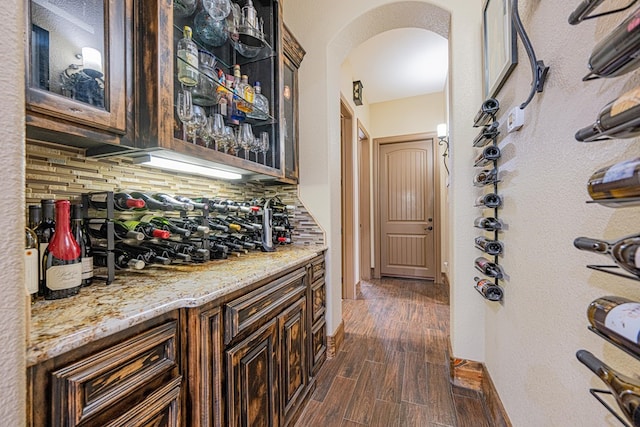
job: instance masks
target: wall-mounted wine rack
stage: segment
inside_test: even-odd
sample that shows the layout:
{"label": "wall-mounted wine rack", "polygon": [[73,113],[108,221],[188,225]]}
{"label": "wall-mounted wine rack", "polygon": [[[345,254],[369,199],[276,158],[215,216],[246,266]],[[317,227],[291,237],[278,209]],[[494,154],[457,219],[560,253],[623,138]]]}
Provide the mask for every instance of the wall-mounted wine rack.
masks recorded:
{"label": "wall-mounted wine rack", "polygon": [[[476,201],[476,207],[493,211],[493,217],[488,219],[496,222],[496,226],[488,228],[484,226],[479,226],[477,220],[475,226],[485,231],[493,233],[493,239],[489,240],[480,236],[475,239],[476,248],[484,252],[484,256],[493,257],[493,274],[489,275],[486,269],[482,269],[476,260],[475,269],[494,280],[475,278],[476,282],[474,287],[483,298],[492,301],[502,301],[504,292],[500,283],[504,278],[504,272],[499,263],[499,258],[503,252],[503,245],[499,238],[499,234],[502,228],[502,222],[499,216],[499,210],[502,205],[502,199],[498,192],[499,174],[498,163],[501,153],[497,143],[497,139],[499,135],[499,123],[496,119],[496,115],[499,109],[499,102],[492,97],[484,101],[479,111],[474,118],[474,127],[481,127],[482,129],[473,142],[473,147],[482,150],[474,161],[474,167],[483,167],[490,166],[494,169],[487,171],[483,170],[474,177],[474,186],[485,188],[489,187],[493,191],[489,193],[485,192]],[[484,211],[482,217],[485,218]]]}

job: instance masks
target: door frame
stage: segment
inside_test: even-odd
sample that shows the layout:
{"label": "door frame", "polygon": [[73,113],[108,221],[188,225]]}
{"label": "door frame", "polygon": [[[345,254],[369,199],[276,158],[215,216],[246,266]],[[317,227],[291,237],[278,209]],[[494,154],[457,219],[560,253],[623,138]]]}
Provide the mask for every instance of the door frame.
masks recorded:
{"label": "door frame", "polygon": [[[434,281],[439,284],[442,280],[442,256],[441,251],[442,231],[443,225],[441,219],[441,182],[440,178],[441,170],[438,154],[437,136],[436,132],[428,132],[426,133],[421,133],[378,138],[373,139],[373,172],[374,188],[379,188],[379,155],[381,145],[418,141],[431,139],[432,143],[432,150],[434,173],[434,240],[435,252],[434,256],[435,266],[435,274]],[[372,195],[373,197],[374,232],[375,264],[373,271],[374,278],[380,278],[381,252],[381,239],[380,206],[378,192],[374,191]]]}
{"label": "door frame", "polygon": [[372,276],[372,240],[373,234],[371,231],[373,207],[371,201],[372,174],[371,171],[371,139],[369,134],[361,122],[357,119],[358,141],[357,145],[358,149],[359,201],[359,210],[358,215],[359,219],[360,253],[360,280],[370,280]]}
{"label": "door frame", "polygon": [[342,299],[355,299],[357,282],[355,275],[355,244],[356,230],[354,225],[355,221],[354,206],[354,173],[353,169],[354,152],[353,121],[355,116],[354,112],[349,106],[347,102],[341,94],[340,104],[341,138],[341,232],[342,258]]}

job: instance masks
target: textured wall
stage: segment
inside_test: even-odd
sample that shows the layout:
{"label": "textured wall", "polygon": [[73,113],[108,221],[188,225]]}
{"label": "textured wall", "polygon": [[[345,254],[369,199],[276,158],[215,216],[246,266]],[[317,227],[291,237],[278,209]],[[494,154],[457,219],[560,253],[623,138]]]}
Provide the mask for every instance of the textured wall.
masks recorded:
{"label": "textured wall", "polygon": [[417,133],[436,132],[436,128],[439,123],[444,123],[446,115],[444,93],[432,93],[393,101],[371,104],[371,129],[372,137],[376,138]]}
{"label": "textured wall", "polygon": [[[506,250],[503,263],[509,278],[505,286],[504,304],[487,304],[479,300],[474,303],[486,305],[486,364],[515,426],[616,426],[620,424],[588,394],[588,388],[604,386],[574,356],[576,350],[584,347],[627,374],[640,374],[640,363],[631,359],[587,330],[586,308],[593,299],[605,295],[620,295],[640,300],[638,283],[585,269],[586,263],[605,264],[609,262],[605,257],[576,250],[572,244],[575,237],[584,236],[612,239],[638,232],[639,208],[613,209],[585,203],[588,198],[586,183],[592,172],[601,167],[640,155],[638,140],[620,140],[608,142],[578,143],[573,136],[576,130],[592,123],[601,107],[640,82],[638,72],[617,78],[586,82],[580,80],[587,72],[587,60],[595,43],[611,31],[628,14],[619,14],[570,26],[566,19],[579,2],[543,2],[530,0],[520,2],[521,13],[538,57],[551,67],[548,84],[525,110],[525,125],[521,132],[502,137],[504,179],[499,188],[506,200],[501,215],[509,225],[509,230],[503,234]],[[513,75],[498,96],[505,112],[528,97],[531,76],[527,57],[520,43],[519,63]],[[606,2],[606,8],[628,3],[624,0]]]}
{"label": "textured wall", "polygon": [[3,326],[0,332],[0,377],[2,381],[0,385],[0,419],[5,426],[24,426],[26,396],[25,391],[25,317],[26,297],[23,283],[24,213],[24,119],[23,115],[24,97],[24,65],[22,53],[24,49],[23,31],[24,23],[24,0],[6,0],[0,9],[0,19],[9,30],[3,36],[4,51],[0,79],[0,104],[3,112],[0,116],[0,127],[3,131],[2,166],[0,170],[0,180],[3,184],[0,192],[3,202],[3,212],[0,218],[0,251],[3,255],[0,261],[0,283],[2,283],[2,297],[0,303],[0,316]]}

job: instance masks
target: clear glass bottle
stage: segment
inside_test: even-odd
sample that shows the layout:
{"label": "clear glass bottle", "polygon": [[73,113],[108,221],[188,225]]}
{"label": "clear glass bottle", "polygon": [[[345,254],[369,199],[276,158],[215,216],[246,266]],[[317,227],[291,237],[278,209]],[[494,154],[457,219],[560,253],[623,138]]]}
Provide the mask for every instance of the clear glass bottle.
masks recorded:
{"label": "clear glass bottle", "polygon": [[249,113],[253,111],[253,106],[254,102],[255,94],[254,88],[248,83],[248,75],[241,75],[241,91],[243,99],[241,103],[241,110],[246,113]]}
{"label": "clear glass bottle", "polygon": [[215,56],[208,52],[203,50],[199,50],[199,62],[200,72],[198,78],[198,83],[192,91],[193,104],[204,106],[211,106],[216,103],[216,99],[215,95],[216,91],[216,83],[213,81],[217,79],[217,74],[215,70],[216,59]]}
{"label": "clear glass bottle", "polygon": [[253,107],[254,107],[251,113],[248,113],[247,116],[254,119],[263,120],[267,120],[269,116],[269,102],[266,96],[262,95],[261,83],[258,81],[256,81],[254,87],[254,93],[255,91]]}
{"label": "clear glass bottle", "polygon": [[198,71],[199,63],[198,50],[196,45],[192,39],[192,29],[188,26],[184,26],[183,33],[183,38],[178,41],[177,48],[177,59],[178,79],[184,86],[194,86],[198,84]]}

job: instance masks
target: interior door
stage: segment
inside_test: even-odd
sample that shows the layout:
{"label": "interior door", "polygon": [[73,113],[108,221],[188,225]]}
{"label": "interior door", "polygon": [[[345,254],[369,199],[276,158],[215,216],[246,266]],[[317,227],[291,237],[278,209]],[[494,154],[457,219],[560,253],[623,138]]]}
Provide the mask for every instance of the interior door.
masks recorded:
{"label": "interior door", "polygon": [[379,155],[379,178],[380,239],[381,261],[380,272],[382,276],[391,276],[430,279],[435,278],[434,197],[435,193],[433,155],[433,138],[422,140],[381,145]]}

